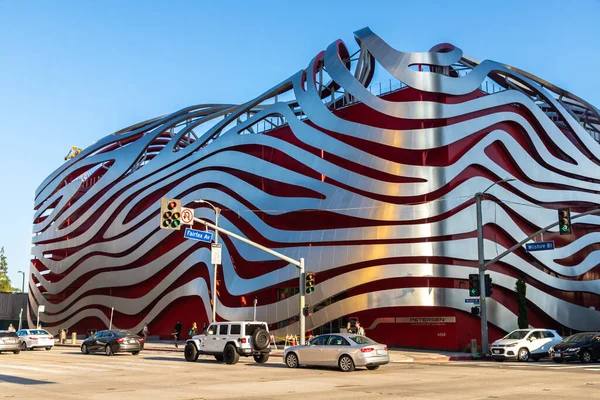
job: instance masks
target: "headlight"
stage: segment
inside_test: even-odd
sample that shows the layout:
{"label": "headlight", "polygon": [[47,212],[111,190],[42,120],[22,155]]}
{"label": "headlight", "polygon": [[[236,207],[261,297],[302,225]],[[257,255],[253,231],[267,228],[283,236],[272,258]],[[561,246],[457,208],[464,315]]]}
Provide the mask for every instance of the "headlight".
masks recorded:
{"label": "headlight", "polygon": [[569,352],[577,352],[581,349],[577,348],[570,348],[565,351]]}
{"label": "headlight", "polygon": [[517,343],[510,343],[512,344],[508,344],[504,347],[513,347],[517,345]]}
{"label": "headlight", "polygon": [[552,346],[549,350],[550,353],[553,353],[554,351],[554,347]]}

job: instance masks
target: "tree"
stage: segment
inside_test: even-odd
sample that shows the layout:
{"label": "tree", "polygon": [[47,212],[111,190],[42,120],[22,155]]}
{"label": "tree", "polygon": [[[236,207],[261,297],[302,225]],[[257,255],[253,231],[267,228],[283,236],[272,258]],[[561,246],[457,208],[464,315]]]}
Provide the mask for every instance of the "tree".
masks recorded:
{"label": "tree", "polygon": [[4,253],[4,246],[0,250],[0,292],[15,292],[19,290],[12,287],[10,280],[7,275],[8,271],[8,266],[5,254]]}
{"label": "tree", "polygon": [[517,299],[518,313],[518,325],[519,329],[525,329],[529,328],[528,315],[527,303],[526,294],[526,285],[522,274],[516,282],[515,286],[515,290]]}

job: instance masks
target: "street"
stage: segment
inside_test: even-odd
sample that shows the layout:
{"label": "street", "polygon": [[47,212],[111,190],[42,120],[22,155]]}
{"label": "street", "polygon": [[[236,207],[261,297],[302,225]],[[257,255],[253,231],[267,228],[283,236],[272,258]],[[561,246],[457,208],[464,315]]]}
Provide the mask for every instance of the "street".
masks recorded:
{"label": "street", "polygon": [[216,361],[210,357],[202,357],[195,363],[184,362],[183,354],[147,350],[136,356],[121,354],[110,357],[102,355],[83,355],[75,348],[54,348],[50,351],[39,350],[23,352],[18,355],[0,353],[0,399],[165,399],[238,399],[249,398],[272,399],[286,398],[335,399],[349,398],[464,399],[518,399],[543,397],[549,399],[581,399],[600,398],[600,364],[555,364],[549,361],[523,363],[482,361],[455,361],[440,363],[391,363],[375,371],[359,369],[349,374],[330,369],[289,369],[282,364],[280,357],[271,357],[268,363],[259,366],[252,359],[240,358],[238,365],[227,365]]}

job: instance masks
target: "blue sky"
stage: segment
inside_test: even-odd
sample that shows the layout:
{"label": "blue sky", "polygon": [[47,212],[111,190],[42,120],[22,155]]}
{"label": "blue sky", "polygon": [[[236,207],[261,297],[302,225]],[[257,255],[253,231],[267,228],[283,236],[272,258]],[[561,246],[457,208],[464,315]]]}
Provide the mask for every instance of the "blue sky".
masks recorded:
{"label": "blue sky", "polygon": [[426,51],[439,42],[451,42],[476,59],[491,59],[513,65],[539,76],[574,93],[600,108],[600,84],[597,77],[600,54],[597,50],[600,33],[600,1],[593,1],[433,1],[233,1],[16,1],[0,0],[0,119],[2,123],[0,163],[3,190],[0,205],[5,214],[0,230],[0,246],[4,246],[9,263],[9,276],[16,287],[21,287],[21,277],[16,271],[29,269],[34,191],[44,178],[64,162],[63,158],[73,144],[83,148],[101,138],[129,125],[194,104],[214,102],[235,103],[246,101],[306,66],[312,57],[334,40],[342,39],[354,50],[353,31],[368,26],[393,46],[404,51]]}

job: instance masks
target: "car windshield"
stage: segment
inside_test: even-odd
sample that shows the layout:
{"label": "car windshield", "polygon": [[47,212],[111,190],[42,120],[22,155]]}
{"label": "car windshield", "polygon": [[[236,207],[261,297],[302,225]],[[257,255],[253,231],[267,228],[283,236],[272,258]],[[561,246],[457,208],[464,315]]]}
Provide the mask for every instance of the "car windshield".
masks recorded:
{"label": "car windshield", "polygon": [[123,330],[119,331],[116,331],[115,334],[119,336],[138,336],[129,331]]}
{"label": "car windshield", "polygon": [[31,330],[29,333],[29,335],[49,335],[49,333],[47,331],[43,330]]}
{"label": "car windshield", "polygon": [[5,331],[0,331],[0,338],[5,337],[17,337],[16,333],[15,332]]}
{"label": "car windshield", "polygon": [[567,338],[562,342],[566,343],[581,343],[591,341],[596,334],[577,334],[571,336]]}
{"label": "car windshield", "polygon": [[525,338],[530,331],[524,330],[518,330],[511,332],[511,333],[504,337],[504,339],[510,339],[519,340]]}
{"label": "car windshield", "polygon": [[350,336],[349,339],[358,344],[366,344],[370,345],[377,344],[376,342],[364,336]]}

